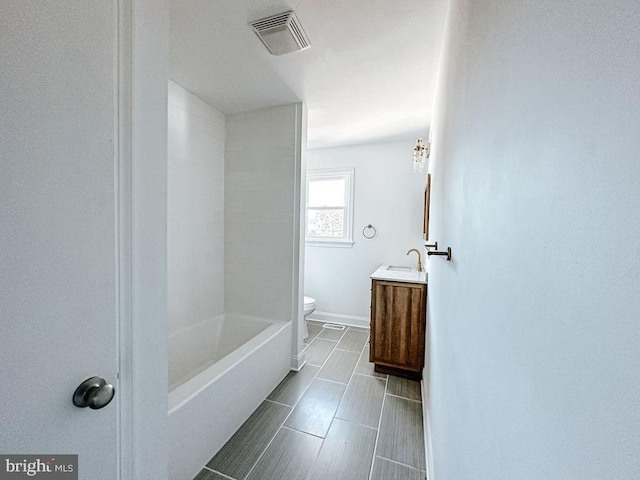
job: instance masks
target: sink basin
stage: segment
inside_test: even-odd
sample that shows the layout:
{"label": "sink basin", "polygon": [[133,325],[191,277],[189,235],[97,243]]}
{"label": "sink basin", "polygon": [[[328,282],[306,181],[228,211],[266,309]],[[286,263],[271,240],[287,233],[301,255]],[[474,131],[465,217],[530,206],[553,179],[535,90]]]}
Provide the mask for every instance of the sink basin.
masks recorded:
{"label": "sink basin", "polygon": [[385,269],[389,271],[402,272],[409,272],[413,269],[411,267],[399,266],[389,266]]}
{"label": "sink basin", "polygon": [[377,280],[385,280],[393,282],[421,283],[426,284],[427,282],[427,276],[426,272],[419,272],[414,268],[403,266],[396,266],[383,264],[371,276],[372,279]]}

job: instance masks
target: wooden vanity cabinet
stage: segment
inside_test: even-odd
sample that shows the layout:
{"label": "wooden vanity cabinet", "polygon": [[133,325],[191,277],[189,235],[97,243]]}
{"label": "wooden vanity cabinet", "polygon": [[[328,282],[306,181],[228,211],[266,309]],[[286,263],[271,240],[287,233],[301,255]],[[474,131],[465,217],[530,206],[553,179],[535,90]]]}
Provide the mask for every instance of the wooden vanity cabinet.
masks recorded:
{"label": "wooden vanity cabinet", "polygon": [[381,373],[387,373],[414,379],[421,379],[424,362],[427,285],[418,283],[407,283],[373,279],[371,293],[370,356],[370,361],[375,364],[374,371]]}

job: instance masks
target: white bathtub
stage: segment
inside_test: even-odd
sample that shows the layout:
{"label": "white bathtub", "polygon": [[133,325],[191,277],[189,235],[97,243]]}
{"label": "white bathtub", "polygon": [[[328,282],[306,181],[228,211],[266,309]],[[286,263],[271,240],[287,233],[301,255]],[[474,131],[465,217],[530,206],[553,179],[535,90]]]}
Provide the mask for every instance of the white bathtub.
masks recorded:
{"label": "white bathtub", "polygon": [[173,335],[169,339],[169,468],[169,480],[191,480],[242,424],[290,370],[292,339],[291,323],[230,314],[225,314]]}

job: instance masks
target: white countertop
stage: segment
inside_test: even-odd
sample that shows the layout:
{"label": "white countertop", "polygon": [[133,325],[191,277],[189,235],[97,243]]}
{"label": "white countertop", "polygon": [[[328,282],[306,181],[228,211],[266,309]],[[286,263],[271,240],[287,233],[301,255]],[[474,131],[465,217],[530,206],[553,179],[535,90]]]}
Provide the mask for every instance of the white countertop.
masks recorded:
{"label": "white countertop", "polygon": [[427,272],[418,272],[416,268],[413,268],[397,266],[382,265],[371,275],[371,279],[383,280],[401,282],[427,284]]}

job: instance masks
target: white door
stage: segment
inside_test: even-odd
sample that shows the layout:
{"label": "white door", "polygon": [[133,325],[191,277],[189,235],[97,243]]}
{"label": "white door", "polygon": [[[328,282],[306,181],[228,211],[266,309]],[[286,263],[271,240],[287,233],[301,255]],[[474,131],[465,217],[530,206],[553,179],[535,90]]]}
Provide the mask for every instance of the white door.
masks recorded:
{"label": "white door", "polygon": [[[111,480],[118,479],[118,321],[117,180],[117,7],[116,1],[24,0],[3,0],[0,6],[0,416],[0,454],[78,454],[80,479]],[[74,391],[83,380],[98,375],[116,387],[116,399],[101,409],[79,408],[71,404]]]}

